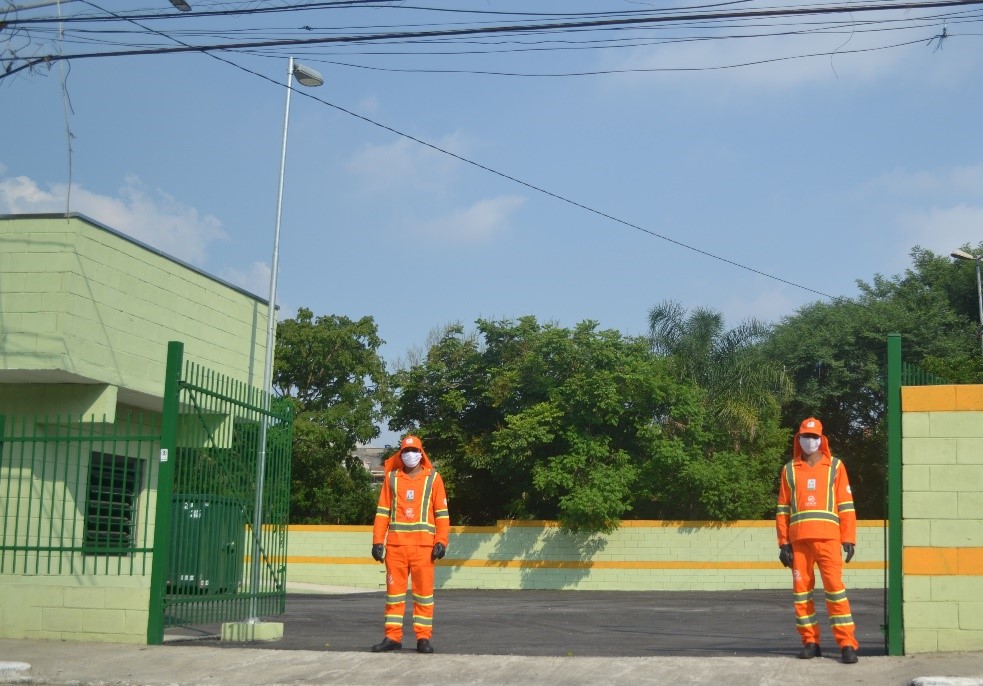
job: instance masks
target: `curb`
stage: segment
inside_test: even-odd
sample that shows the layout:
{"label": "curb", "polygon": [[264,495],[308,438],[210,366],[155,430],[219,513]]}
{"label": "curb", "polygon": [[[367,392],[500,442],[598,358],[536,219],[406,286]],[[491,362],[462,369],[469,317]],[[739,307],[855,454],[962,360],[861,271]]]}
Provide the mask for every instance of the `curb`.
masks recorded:
{"label": "curb", "polygon": [[0,683],[15,683],[23,680],[27,677],[26,673],[31,669],[31,664],[24,662],[0,661]]}

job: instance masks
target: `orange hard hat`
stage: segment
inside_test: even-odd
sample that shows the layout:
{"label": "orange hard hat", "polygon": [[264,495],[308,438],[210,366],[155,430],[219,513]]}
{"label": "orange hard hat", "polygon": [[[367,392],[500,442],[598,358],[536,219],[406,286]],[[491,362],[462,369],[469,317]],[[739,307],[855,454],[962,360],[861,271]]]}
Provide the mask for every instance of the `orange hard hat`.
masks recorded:
{"label": "orange hard hat", "polygon": [[401,442],[400,447],[400,451],[410,449],[422,451],[422,442],[418,437],[411,435],[407,435]]}
{"label": "orange hard hat", "polygon": [[823,427],[821,421],[815,418],[808,418],[803,420],[799,428],[799,434],[812,434],[822,436],[823,434]]}

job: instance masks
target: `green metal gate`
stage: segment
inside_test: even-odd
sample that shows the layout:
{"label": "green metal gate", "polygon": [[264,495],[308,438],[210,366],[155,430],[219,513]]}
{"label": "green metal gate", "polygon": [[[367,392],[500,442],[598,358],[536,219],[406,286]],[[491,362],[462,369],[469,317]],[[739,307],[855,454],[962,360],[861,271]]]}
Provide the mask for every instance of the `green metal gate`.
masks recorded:
{"label": "green metal gate", "polygon": [[162,644],[165,626],[238,621],[278,614],[284,611],[292,419],[289,407],[271,404],[268,394],[183,360],[183,343],[171,342],[168,347],[163,414],[124,412],[112,416],[0,415],[0,574],[31,576],[149,576],[148,644]]}
{"label": "green metal gate", "polygon": [[153,414],[123,413],[112,417],[55,415],[0,416],[0,574],[31,576],[142,576],[150,573],[153,531],[149,525],[154,516],[150,494],[156,483],[160,432],[159,418]]}
{"label": "green metal gate", "polygon": [[168,349],[160,460],[160,486],[157,496],[148,644],[161,644],[165,626],[205,624],[255,619],[284,612],[292,420],[290,406],[271,404],[264,392],[183,360],[183,344],[171,342]]}

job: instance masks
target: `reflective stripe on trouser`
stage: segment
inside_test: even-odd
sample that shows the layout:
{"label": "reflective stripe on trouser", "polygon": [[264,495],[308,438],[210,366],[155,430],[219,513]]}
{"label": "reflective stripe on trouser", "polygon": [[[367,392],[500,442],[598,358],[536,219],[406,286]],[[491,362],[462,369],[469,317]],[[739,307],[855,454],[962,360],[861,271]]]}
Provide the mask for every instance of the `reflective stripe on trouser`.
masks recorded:
{"label": "reflective stripe on trouser", "polygon": [[408,576],[412,584],[413,600],[413,629],[417,639],[425,638],[430,640],[432,633],[433,608],[434,563],[431,559],[432,547],[426,546],[399,545],[386,547],[387,597],[385,611],[385,636],[395,641],[402,641],[403,625]]}
{"label": "reflective stripe on trouser", "polygon": [[796,616],[796,627],[804,643],[820,643],[820,631],[816,616],[813,595],[815,584],[814,566],[818,566],[823,582],[826,606],[834,638],[840,648],[850,646],[856,649],[858,645],[855,636],[855,628],[847,595],[842,579],[841,543],[836,540],[806,540],[793,543],[793,598]]}

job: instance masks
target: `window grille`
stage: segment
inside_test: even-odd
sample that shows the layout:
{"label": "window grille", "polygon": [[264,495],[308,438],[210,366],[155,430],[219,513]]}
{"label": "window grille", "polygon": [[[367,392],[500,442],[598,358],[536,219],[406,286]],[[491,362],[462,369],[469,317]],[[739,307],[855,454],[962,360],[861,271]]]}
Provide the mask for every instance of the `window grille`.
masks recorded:
{"label": "window grille", "polygon": [[91,457],[83,552],[92,555],[124,556],[130,553],[135,546],[135,539],[138,499],[141,487],[142,461],[138,458],[93,452]]}

